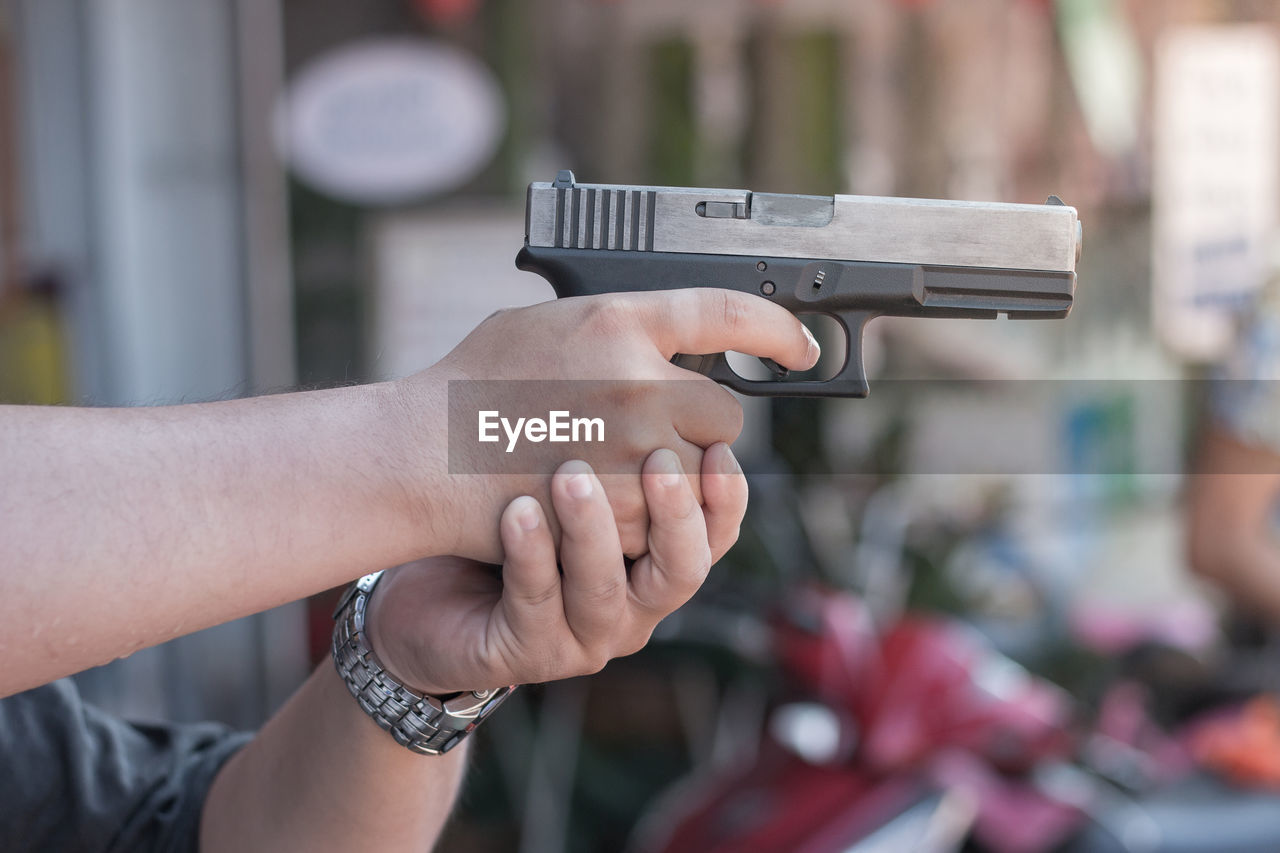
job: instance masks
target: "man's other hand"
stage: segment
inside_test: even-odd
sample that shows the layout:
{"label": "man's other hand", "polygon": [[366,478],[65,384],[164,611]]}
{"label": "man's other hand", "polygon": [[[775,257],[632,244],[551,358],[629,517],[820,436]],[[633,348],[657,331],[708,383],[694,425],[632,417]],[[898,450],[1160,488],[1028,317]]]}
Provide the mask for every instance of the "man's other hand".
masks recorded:
{"label": "man's other hand", "polygon": [[[396,568],[382,580],[370,601],[367,628],[374,650],[390,672],[414,689],[433,694],[559,679],[598,671],[609,659],[633,653],[645,645],[658,622],[688,600],[701,585],[711,565],[736,541],[747,500],[747,484],[728,446],[717,442],[702,457],[700,475],[686,476],[677,455],[664,448],[647,457],[640,478],[650,517],[645,555],[627,569],[611,507],[598,478],[584,462],[569,461],[552,478],[551,499],[562,528],[559,561],[550,526],[539,502],[527,496],[517,497],[503,511],[500,528],[506,559],[499,576],[491,566],[453,557],[428,559]],[[699,479],[704,503],[701,507],[690,484]]]}

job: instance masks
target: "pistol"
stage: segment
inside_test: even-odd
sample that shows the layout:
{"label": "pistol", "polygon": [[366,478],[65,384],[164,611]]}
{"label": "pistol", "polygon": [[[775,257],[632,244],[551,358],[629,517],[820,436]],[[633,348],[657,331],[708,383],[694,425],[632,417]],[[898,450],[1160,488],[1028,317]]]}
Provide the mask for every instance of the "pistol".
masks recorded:
{"label": "pistol", "polygon": [[1001,313],[1015,319],[1059,319],[1067,316],[1073,303],[1083,232],[1076,210],[1052,195],[1044,205],[928,200],[844,195],[810,196],[718,189],[582,184],[566,169],[551,183],[534,182],[528,189],[525,244],[517,256],[516,267],[543,275],[560,298],[611,292],[716,287],[758,294],[799,315],[824,314],[835,318],[847,337],[846,357],[838,373],[826,380],[788,378],[786,370],[767,361],[775,378],[750,381],[733,370],[724,354],[678,355],[674,361],[746,395],[865,397],[869,390],[862,358],[862,335],[867,322],[878,316],[996,319]]}

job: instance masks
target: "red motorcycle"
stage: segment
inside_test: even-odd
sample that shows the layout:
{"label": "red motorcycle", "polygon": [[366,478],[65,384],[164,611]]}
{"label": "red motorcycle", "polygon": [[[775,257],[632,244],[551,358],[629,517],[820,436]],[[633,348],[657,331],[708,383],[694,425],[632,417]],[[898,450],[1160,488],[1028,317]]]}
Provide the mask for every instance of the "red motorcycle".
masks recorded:
{"label": "red motorcycle", "polygon": [[867,611],[854,596],[809,587],[796,597],[773,625],[776,652],[798,698],[773,710],[767,735],[754,762],[726,774],[681,783],[641,827],[634,849],[641,851],[724,853],[825,853],[884,850],[957,851],[971,835],[999,853],[1028,853],[1065,839],[1082,821],[1080,810],[1041,791],[1026,774],[1047,761],[1065,761],[1071,752],[1069,697],[990,648],[975,632],[956,622],[906,617],[880,636]]}
{"label": "red motorcycle", "polygon": [[861,600],[847,593],[808,586],[790,600],[770,626],[774,656],[789,679],[792,699],[773,708],[762,740],[749,761],[692,777],[674,786],[640,824],[630,846],[634,853],[848,853],[981,850],[1003,853],[1091,852],[1104,853],[1257,853],[1280,850],[1280,795],[1234,789],[1197,772],[1183,741],[1165,735],[1146,715],[1141,689],[1123,682],[1109,692],[1088,729],[1078,724],[1080,713],[1068,694],[999,653],[973,629],[956,620],[908,615],[879,632]]}

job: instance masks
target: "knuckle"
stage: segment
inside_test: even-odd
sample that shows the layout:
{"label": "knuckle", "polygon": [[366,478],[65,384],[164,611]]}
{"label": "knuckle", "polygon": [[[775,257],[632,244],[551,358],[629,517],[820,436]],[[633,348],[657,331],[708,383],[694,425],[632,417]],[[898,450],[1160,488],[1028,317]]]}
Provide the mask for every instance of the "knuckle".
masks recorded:
{"label": "knuckle", "polygon": [[687,382],[690,394],[680,400],[686,410],[697,414],[698,422],[713,433],[716,439],[731,444],[741,434],[744,424],[744,411],[740,402],[727,390],[713,380],[701,376],[697,381]]}
{"label": "knuckle", "polygon": [[691,558],[686,576],[689,580],[689,587],[688,591],[690,596],[698,590],[705,581],[709,574],[712,566],[712,561],[709,548],[701,548],[697,555]]}
{"label": "knuckle", "polygon": [[640,446],[651,423],[655,408],[653,404],[661,396],[661,388],[656,380],[645,378],[635,378],[614,382],[611,395],[613,404],[618,410],[628,413],[626,423],[634,425],[626,431],[626,438],[633,446]]}
{"label": "knuckle", "polygon": [[582,597],[587,607],[601,607],[616,602],[625,589],[626,582],[624,577],[611,577],[605,580],[601,580],[582,589]]}
{"label": "knuckle", "polygon": [[712,561],[709,547],[704,547],[695,555],[682,555],[680,561],[665,565],[657,559],[656,553],[651,555],[654,559],[655,566],[665,579],[665,589],[660,607],[655,600],[654,605],[657,609],[665,611],[663,615],[676,609],[691,598],[702,586],[710,572]]}
{"label": "knuckle", "polygon": [[619,656],[627,656],[637,653],[647,646],[651,638],[653,629],[652,626],[647,626],[636,629],[627,640]]}
{"label": "knuckle", "polygon": [[525,591],[520,597],[525,604],[535,607],[541,606],[551,602],[559,595],[559,584],[549,584],[545,586],[537,589]]}
{"label": "knuckle", "polygon": [[577,675],[591,675],[602,671],[612,658],[607,651],[597,647],[590,647],[585,649],[578,670]]}
{"label": "knuckle", "polygon": [[724,416],[724,421],[727,434],[731,437],[726,440],[726,444],[732,444],[741,434],[744,427],[744,411],[742,405],[728,392],[717,386],[717,391],[721,393],[725,411]]}
{"label": "knuckle", "polygon": [[605,298],[589,300],[584,308],[583,325],[599,334],[612,337],[632,330],[631,316],[634,312],[634,307],[630,298],[624,295],[610,295]]}
{"label": "knuckle", "polygon": [[723,327],[729,337],[736,337],[743,329],[747,321],[747,309],[744,302],[736,292],[721,289],[717,289],[718,298],[720,302],[719,310]]}

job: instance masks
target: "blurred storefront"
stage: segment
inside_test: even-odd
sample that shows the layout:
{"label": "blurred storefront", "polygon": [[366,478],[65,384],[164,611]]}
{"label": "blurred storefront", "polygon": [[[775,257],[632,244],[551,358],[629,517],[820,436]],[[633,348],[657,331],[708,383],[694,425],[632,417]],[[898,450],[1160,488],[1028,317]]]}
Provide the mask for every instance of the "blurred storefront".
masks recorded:
{"label": "blurred storefront", "polygon": [[[4,245],[7,275],[0,385],[18,402],[136,405],[208,400],[291,387],[294,383],[293,319],[283,175],[271,141],[270,111],[282,80],[280,12],[273,4],[39,1],[4,4],[5,86],[14,106],[4,151],[17,161],[5,194],[15,242]],[[294,606],[177,641],[83,676],[87,693],[110,708],[135,715],[194,719],[216,717],[251,726],[287,695],[305,671],[302,608]]]}

